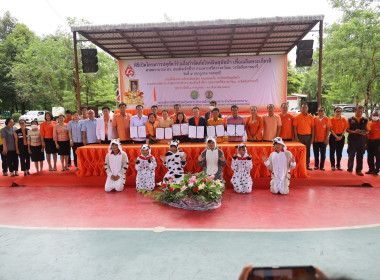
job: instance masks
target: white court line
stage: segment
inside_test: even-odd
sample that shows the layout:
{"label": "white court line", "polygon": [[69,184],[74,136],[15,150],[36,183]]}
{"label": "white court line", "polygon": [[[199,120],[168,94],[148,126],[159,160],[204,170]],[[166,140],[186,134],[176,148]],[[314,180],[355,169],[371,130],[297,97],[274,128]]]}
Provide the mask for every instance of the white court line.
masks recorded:
{"label": "white court line", "polygon": [[59,230],[82,231],[124,231],[150,231],[158,233],[167,231],[190,232],[303,232],[328,231],[345,230],[360,229],[380,227],[380,224],[373,224],[357,226],[337,227],[326,228],[292,229],[213,229],[191,228],[167,228],[163,227],[147,228],[103,228],[91,227],[87,228],[83,227],[26,227],[22,226],[2,225],[0,223],[0,228],[16,229],[33,230]]}

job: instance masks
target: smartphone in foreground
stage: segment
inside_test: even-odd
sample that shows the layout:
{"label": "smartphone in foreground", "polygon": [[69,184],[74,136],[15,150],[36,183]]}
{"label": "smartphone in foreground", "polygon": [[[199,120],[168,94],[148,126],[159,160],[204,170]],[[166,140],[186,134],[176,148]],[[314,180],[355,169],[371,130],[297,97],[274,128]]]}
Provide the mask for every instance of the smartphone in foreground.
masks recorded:
{"label": "smartphone in foreground", "polygon": [[312,266],[295,266],[293,267],[256,267],[252,269],[248,276],[248,280],[312,280],[316,279],[316,269]]}

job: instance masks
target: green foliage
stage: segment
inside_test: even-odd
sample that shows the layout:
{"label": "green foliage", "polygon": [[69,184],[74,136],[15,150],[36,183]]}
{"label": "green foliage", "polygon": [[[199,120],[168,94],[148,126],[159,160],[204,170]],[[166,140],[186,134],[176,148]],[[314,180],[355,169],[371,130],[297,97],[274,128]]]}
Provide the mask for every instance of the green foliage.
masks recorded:
{"label": "green foliage", "polygon": [[18,112],[12,114],[12,116],[13,120],[14,118],[15,123],[19,121],[19,117],[20,118],[22,114],[20,113],[16,113]]}
{"label": "green foliage", "polygon": [[301,91],[302,86],[304,83],[304,76],[298,69],[293,67],[290,62],[291,61],[288,61],[287,80],[287,94],[289,95],[293,93],[300,93]]}
{"label": "green foliage", "polygon": [[[51,107],[62,106],[68,109],[75,110],[78,106],[76,99],[76,84],[74,64],[74,55],[72,33],[60,28],[56,33],[40,38],[36,37],[24,24],[16,24],[17,21],[7,14],[2,18],[7,20],[5,25],[0,18],[0,41],[4,37],[4,42],[0,44],[0,97],[3,101],[0,109],[15,111],[21,109],[22,113],[26,110],[51,110]],[[112,58],[103,52],[98,52],[98,58],[99,72],[92,74],[83,74],[81,68],[80,47],[95,47],[87,42],[82,45],[78,45],[79,72],[80,78],[82,104],[100,107],[106,105],[113,107],[115,103],[115,89],[118,83],[118,73],[117,62]],[[79,24],[88,24],[87,21],[68,18],[68,24],[72,25]],[[12,23],[14,22],[14,29]]]}
{"label": "green foliage", "polygon": [[[380,102],[380,96],[378,93],[380,89],[379,75],[380,67],[380,15],[379,11],[371,8],[365,9],[365,4],[363,9],[353,10],[344,8],[345,13],[341,24],[334,24],[330,27],[326,29],[325,58],[324,62],[327,73],[330,73],[329,80],[331,84],[331,88],[326,97],[331,101],[343,102],[348,100],[352,100],[356,103],[362,102],[366,109],[366,113],[374,108],[376,104]],[[353,5],[353,1],[338,1],[344,4]]]}
{"label": "green foliage", "polygon": [[8,11],[4,13],[3,17],[0,17],[0,43],[4,42],[4,41],[8,35],[12,33],[13,29],[16,27],[17,19],[11,16],[10,12]]}

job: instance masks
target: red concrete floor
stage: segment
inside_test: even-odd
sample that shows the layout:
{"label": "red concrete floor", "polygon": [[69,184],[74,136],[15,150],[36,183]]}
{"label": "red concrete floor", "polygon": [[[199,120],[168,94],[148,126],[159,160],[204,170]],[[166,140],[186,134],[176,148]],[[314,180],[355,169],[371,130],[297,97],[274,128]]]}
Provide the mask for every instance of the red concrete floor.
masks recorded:
{"label": "red concrete floor", "polygon": [[350,187],[292,187],[289,195],[272,195],[267,188],[256,188],[252,194],[235,194],[232,189],[227,189],[224,195],[224,201],[219,209],[203,212],[178,209],[155,202],[149,197],[145,197],[133,188],[128,188],[120,193],[105,193],[103,189],[98,187],[22,187],[6,188],[2,187],[0,191],[0,225],[6,226],[67,228],[115,228],[150,229],[158,227],[164,227],[170,229],[259,230],[319,229],[363,226],[380,224],[380,188]]}

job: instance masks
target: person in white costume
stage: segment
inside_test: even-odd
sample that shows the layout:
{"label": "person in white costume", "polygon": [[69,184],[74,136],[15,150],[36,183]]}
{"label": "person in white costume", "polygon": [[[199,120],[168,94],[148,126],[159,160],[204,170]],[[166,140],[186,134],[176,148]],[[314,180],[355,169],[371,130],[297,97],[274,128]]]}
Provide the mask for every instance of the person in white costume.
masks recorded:
{"label": "person in white costume", "polygon": [[124,188],[126,177],[126,170],[128,169],[129,163],[127,154],[123,151],[119,139],[115,139],[110,142],[109,148],[109,153],[107,153],[105,160],[105,167],[107,175],[107,178],[105,186],[105,192],[109,192],[113,190],[122,191]]}
{"label": "person in white costume", "polygon": [[151,149],[148,144],[144,144],[141,148],[141,154],[136,160],[135,168],[137,172],[136,181],[136,187],[137,191],[142,190],[152,191],[155,186],[155,170],[157,166],[155,158],[151,153]]}
{"label": "person in white costume", "polygon": [[187,157],[186,153],[180,150],[179,149],[179,141],[175,140],[174,140],[170,142],[169,141],[170,149],[165,155],[166,156],[161,155],[160,158],[163,162],[164,166],[169,169],[168,170],[164,177],[164,181],[168,181],[170,177],[171,178],[177,183],[182,181],[184,177],[184,170],[183,168],[186,164],[186,157]]}
{"label": "person in white costume", "polygon": [[270,190],[272,193],[289,194],[290,174],[290,170],[295,169],[296,165],[295,159],[291,152],[287,151],[287,148],[283,141],[281,137],[276,137],[273,141],[275,151],[270,154],[269,158],[263,156],[262,158],[265,164],[270,171],[272,171],[271,177],[272,179],[270,183]]}
{"label": "person in white costume", "polygon": [[204,173],[208,175],[214,175],[214,180],[223,180],[223,167],[226,166],[226,160],[223,151],[217,147],[217,143],[215,138],[211,137],[207,137],[206,142],[206,149],[202,151],[201,155],[198,158],[198,163],[200,167],[202,167]]}
{"label": "person in white costume", "polygon": [[250,174],[253,166],[252,161],[252,156],[247,154],[247,148],[245,144],[241,143],[236,146],[238,154],[234,154],[232,159],[231,168],[234,172],[231,181],[233,185],[235,192],[240,193],[251,193],[252,189],[252,178]]}

